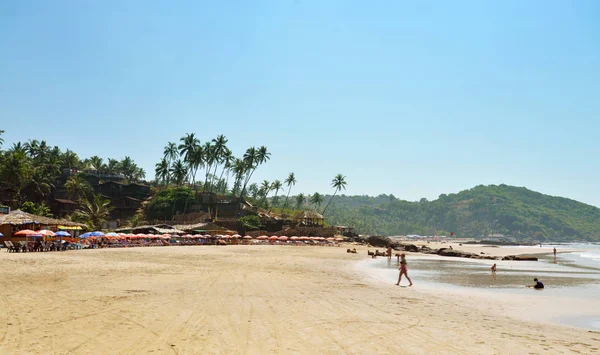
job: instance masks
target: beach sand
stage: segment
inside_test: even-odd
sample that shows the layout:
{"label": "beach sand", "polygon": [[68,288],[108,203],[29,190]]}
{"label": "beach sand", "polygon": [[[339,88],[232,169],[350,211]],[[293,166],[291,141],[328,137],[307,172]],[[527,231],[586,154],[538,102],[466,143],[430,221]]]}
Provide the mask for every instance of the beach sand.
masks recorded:
{"label": "beach sand", "polygon": [[0,268],[4,276],[0,290],[0,354],[263,354],[267,353],[340,354],[485,354],[590,353],[600,352],[600,333],[528,321],[504,315],[501,306],[475,305],[472,297],[449,297],[419,290],[417,279],[413,288],[402,288],[373,279],[357,267],[358,261],[366,259],[366,248],[358,247],[359,254],[347,254],[345,247],[238,246],[214,247],[173,247],[137,248],[18,254],[1,253]]}

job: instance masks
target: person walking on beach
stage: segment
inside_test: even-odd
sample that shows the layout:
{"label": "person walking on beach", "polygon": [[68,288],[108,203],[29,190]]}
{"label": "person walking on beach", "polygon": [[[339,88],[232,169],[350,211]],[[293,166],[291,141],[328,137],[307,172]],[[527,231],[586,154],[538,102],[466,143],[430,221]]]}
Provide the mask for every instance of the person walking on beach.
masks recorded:
{"label": "person walking on beach", "polygon": [[400,270],[398,282],[397,281],[396,285],[399,286],[402,278],[402,274],[403,276],[404,274],[410,283],[409,286],[412,286],[413,284],[410,278],[407,273],[407,266],[406,257],[404,253],[403,253],[399,256],[401,257],[400,266],[399,270]]}
{"label": "person walking on beach", "polygon": [[393,246],[389,245],[388,244],[387,251],[388,260],[391,260],[392,254],[392,247]]}

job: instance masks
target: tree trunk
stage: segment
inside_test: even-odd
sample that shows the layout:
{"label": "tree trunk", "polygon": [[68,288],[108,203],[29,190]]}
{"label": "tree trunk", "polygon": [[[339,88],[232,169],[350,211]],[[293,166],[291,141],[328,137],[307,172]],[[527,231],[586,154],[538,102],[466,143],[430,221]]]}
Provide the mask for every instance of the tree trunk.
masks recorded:
{"label": "tree trunk", "polygon": [[249,174],[248,178],[246,179],[243,187],[240,194],[240,197],[243,197],[244,195],[245,190],[247,185],[251,178],[253,174],[256,169],[253,169]]}
{"label": "tree trunk", "polygon": [[338,189],[336,189],[330,200],[326,206],[322,213],[324,216],[324,214],[328,207],[331,202],[335,196],[338,191]]}

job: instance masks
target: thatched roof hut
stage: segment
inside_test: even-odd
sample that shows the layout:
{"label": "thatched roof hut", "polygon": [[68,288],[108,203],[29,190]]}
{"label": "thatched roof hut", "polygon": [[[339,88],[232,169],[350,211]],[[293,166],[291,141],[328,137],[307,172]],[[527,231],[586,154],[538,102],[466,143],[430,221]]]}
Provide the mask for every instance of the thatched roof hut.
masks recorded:
{"label": "thatched roof hut", "polygon": [[301,225],[312,226],[323,226],[325,218],[319,213],[313,210],[307,210],[300,212],[295,216],[295,220]]}
{"label": "thatched roof hut", "polygon": [[87,229],[87,225],[62,219],[56,219],[48,217],[40,216],[21,211],[22,210],[15,210],[8,214],[0,214],[0,231],[4,236],[4,238],[11,238],[16,230],[23,229],[24,226],[31,225],[25,228],[28,229],[51,229],[55,230],[60,229],[75,229],[79,230],[83,229]]}
{"label": "thatched roof hut", "polygon": [[52,225],[59,226],[57,225],[68,226],[78,226],[83,228],[87,228],[85,224],[69,221],[65,219],[56,219],[48,217],[40,216],[32,214],[20,210],[16,210],[6,215],[0,215],[0,225],[4,225],[8,224],[13,225],[36,224],[52,226]]}

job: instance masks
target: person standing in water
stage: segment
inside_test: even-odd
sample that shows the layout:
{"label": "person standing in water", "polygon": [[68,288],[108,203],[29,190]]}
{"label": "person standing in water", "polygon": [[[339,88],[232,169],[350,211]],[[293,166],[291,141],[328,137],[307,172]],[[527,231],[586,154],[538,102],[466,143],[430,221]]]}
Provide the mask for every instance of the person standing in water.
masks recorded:
{"label": "person standing in water", "polygon": [[406,257],[404,253],[403,252],[400,256],[401,260],[400,261],[400,266],[399,270],[400,270],[398,282],[395,284],[399,286],[402,278],[402,274],[403,276],[404,274],[410,283],[409,286],[412,286],[413,284],[410,278],[407,273],[407,266]]}
{"label": "person standing in water", "polygon": [[388,245],[387,250],[387,254],[388,260],[391,260],[392,254],[392,246],[390,245]]}
{"label": "person standing in water", "polygon": [[496,263],[494,263],[491,268],[492,273],[495,274],[496,272],[497,267]]}
{"label": "person standing in water", "polygon": [[554,257],[556,257],[557,251],[555,247],[554,246],[553,251]]}

